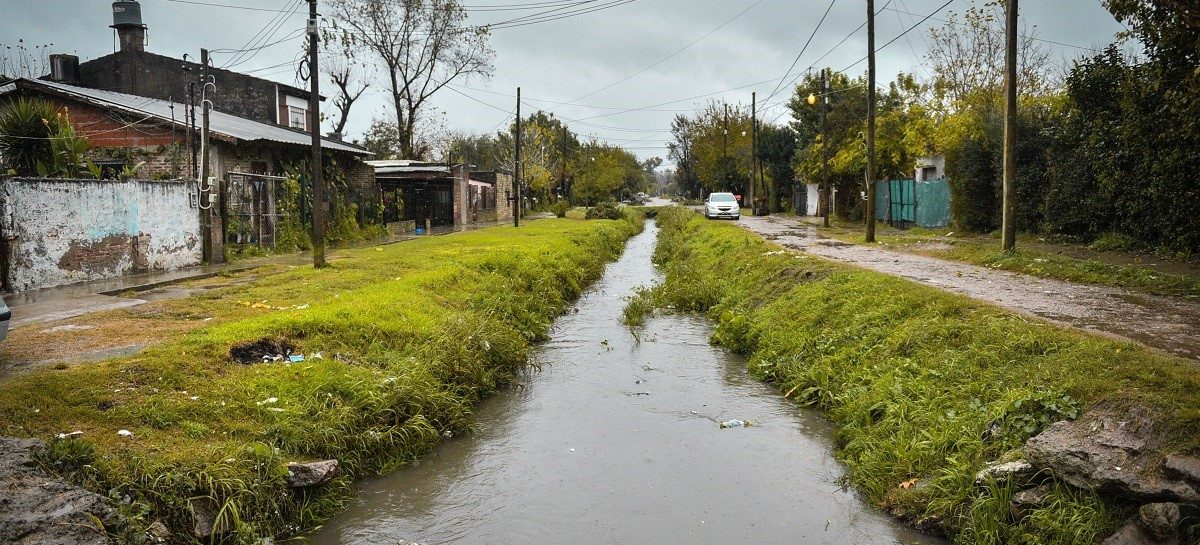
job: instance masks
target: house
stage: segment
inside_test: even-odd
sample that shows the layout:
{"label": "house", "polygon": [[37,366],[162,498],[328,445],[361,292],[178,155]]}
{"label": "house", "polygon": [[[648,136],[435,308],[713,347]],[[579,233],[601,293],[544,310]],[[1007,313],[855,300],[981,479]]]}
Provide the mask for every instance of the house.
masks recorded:
{"label": "house", "polygon": [[921,182],[945,179],[946,158],[942,155],[927,157],[917,159],[914,172],[914,181]]}
{"label": "house", "polygon": [[[311,157],[311,137],[306,133],[213,110],[210,114],[210,145],[204,152],[210,163],[210,179],[201,181],[199,191],[192,197],[204,228],[204,261],[222,262],[227,244],[274,247],[278,224],[285,214],[281,201],[287,197],[294,213],[303,213],[296,195],[285,196],[284,174],[302,171]],[[106,166],[110,173],[126,169],[139,179],[168,179],[191,178],[187,171],[196,157],[188,151],[188,144],[198,141],[181,113],[186,110],[183,104],[75,86],[53,81],[21,78],[0,86],[0,104],[21,97],[35,97],[51,102],[66,112],[78,135],[87,138],[90,144],[89,159]],[[359,203],[361,211],[378,202],[373,168],[362,161],[370,153],[358,146],[331,139],[323,139],[328,171],[348,189],[343,197]]]}
{"label": "house", "polygon": [[506,198],[511,194],[512,176],[508,173],[472,171],[464,164],[438,163],[409,160],[378,160],[368,162],[375,170],[375,178],[382,196],[384,223],[414,222],[416,227],[446,227],[511,219],[511,209]]}
{"label": "house", "polygon": [[[81,63],[76,55],[51,55],[52,74],[46,78],[68,84],[179,103],[198,103],[200,93],[199,82],[203,67],[196,59],[178,59],[146,51],[145,38],[147,27],[142,20],[140,4],[134,0],[118,0],[112,4],[114,29],[120,46],[116,52]],[[311,119],[308,102],[310,94],[307,90],[257,77],[210,66],[207,71],[217,90],[209,96],[213,109],[247,119],[307,131]]]}

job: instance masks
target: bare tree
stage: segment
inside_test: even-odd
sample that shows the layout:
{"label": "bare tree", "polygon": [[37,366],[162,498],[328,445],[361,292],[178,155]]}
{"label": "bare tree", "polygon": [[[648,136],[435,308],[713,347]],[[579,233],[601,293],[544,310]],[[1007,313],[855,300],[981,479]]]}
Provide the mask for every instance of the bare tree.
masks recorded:
{"label": "bare tree", "polygon": [[415,133],[423,110],[429,98],[456,79],[491,74],[494,54],[488,44],[488,28],[466,26],[467,14],[458,0],[330,0],[333,18],[354,35],[355,43],[375,55],[387,72],[402,155],[412,156],[416,150]]}
{"label": "bare tree", "polygon": [[[931,40],[928,54],[935,76],[933,88],[935,96],[943,105],[952,108],[968,95],[980,91],[997,91],[1003,87],[1004,75],[1005,38],[1001,6],[990,9],[969,8],[960,18],[953,13],[942,27],[930,30]],[[1022,28],[1019,35],[1019,85],[1024,94],[1042,94],[1051,84],[1051,58],[1046,49],[1039,44],[1035,29]]]}
{"label": "bare tree", "polygon": [[359,47],[355,35],[341,27],[335,19],[332,24],[322,29],[323,50],[337,52],[321,64],[322,70],[338,88],[338,93],[333,102],[338,111],[338,119],[332,132],[333,136],[342,137],[352,106],[363,94],[369,86],[370,74],[370,64],[356,59],[356,53]]}

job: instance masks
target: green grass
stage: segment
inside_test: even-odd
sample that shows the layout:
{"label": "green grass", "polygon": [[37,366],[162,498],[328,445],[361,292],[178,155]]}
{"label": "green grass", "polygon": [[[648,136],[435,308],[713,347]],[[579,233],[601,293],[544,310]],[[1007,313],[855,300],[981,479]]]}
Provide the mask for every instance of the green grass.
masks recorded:
{"label": "green grass", "polygon": [[[276,267],[249,283],[208,290],[191,298],[150,305],[158,319],[213,317],[211,321],[134,356],[99,363],[30,372],[0,383],[0,434],[49,439],[60,432],[84,431],[82,439],[52,442],[46,465],[99,493],[131,500],[132,527],[111,529],[131,535],[154,519],[162,519],[180,539],[190,539],[191,503],[201,498],[219,507],[233,542],[253,543],[261,536],[286,537],[319,523],[347,499],[354,479],[396,468],[425,452],[445,435],[469,431],[474,402],[502,387],[526,367],[530,344],[546,337],[551,321],[620,253],[626,239],[641,229],[641,218],[631,213],[627,221],[540,220],[517,229],[500,227],[379,247],[338,251],[328,269]],[[229,359],[231,345],[266,338],[286,338],[311,357],[302,363],[238,364]],[[345,475],[314,490],[291,491],[283,481],[288,461],[340,459]],[[149,328],[155,319],[135,308],[141,324]],[[133,432],[132,438],[119,437],[119,428]]]}
{"label": "green grass", "polygon": [[[1016,521],[1009,512],[1007,499],[1013,491],[975,485],[974,474],[993,460],[1020,458],[1023,442],[1056,420],[1073,418],[1088,407],[1146,405],[1162,417],[1158,425],[1170,450],[1200,451],[1200,409],[1195,402],[1200,385],[1200,370],[1195,363],[1153,353],[1137,345],[1112,341],[1053,326],[912,282],[786,250],[734,225],[706,222],[696,214],[677,208],[659,212],[660,238],[655,258],[667,273],[663,285],[638,297],[631,313],[654,307],[706,313],[717,322],[712,341],[748,356],[751,373],[778,386],[789,398],[824,411],[836,425],[837,456],[850,468],[848,480],[870,500],[915,523],[938,527],[961,543],[1096,543],[1129,514],[1092,494],[1058,487],[1051,502]],[[900,487],[913,478],[919,486]]]}
{"label": "green grass", "polygon": [[[1090,246],[1048,244],[1027,233],[1020,235],[1016,252],[1006,253],[999,249],[999,240],[970,233],[957,233],[950,227],[938,229],[916,228],[902,230],[880,225],[877,240],[886,248],[1037,276],[1075,282],[1123,287],[1141,292],[1160,295],[1200,297],[1200,273],[1186,275],[1161,272],[1145,266],[1103,261],[1105,251],[1126,251],[1130,248],[1111,241],[1116,237],[1110,236]],[[830,229],[821,229],[822,234],[856,244],[863,243],[863,225],[840,222]],[[1171,261],[1168,257],[1144,256],[1150,261]],[[1180,263],[1180,269],[1200,270],[1194,265]]]}

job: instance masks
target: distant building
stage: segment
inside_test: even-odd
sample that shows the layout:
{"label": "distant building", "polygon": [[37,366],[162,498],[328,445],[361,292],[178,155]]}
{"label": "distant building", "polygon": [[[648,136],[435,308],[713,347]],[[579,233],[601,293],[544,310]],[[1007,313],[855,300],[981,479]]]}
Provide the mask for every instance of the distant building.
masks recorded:
{"label": "distant building", "polygon": [[922,182],[938,180],[945,178],[946,159],[942,154],[936,156],[926,157],[917,159],[915,165],[914,180],[917,182]]}
{"label": "distant building", "polygon": [[511,219],[511,208],[507,199],[511,192],[512,174],[490,171],[470,171],[466,165],[405,160],[379,160],[367,162],[376,169],[374,175],[382,195],[384,223],[411,222],[416,227],[423,228],[427,222],[432,227],[447,227]]}

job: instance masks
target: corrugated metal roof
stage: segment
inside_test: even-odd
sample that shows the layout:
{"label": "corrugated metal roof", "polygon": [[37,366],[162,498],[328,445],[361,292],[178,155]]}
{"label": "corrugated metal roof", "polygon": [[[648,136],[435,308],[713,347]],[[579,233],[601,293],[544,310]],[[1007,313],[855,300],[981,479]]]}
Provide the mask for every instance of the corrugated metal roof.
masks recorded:
{"label": "corrugated metal roof", "polygon": [[382,160],[380,161],[369,161],[368,163],[375,167],[376,175],[397,175],[423,173],[446,174],[452,174],[452,165],[441,163],[430,163],[405,160]]}
{"label": "corrugated metal roof", "polygon": [[[185,105],[179,103],[102,90],[74,86],[56,82],[21,78],[12,82],[0,89],[0,95],[7,94],[22,86],[44,87],[95,105],[110,107],[132,113],[152,116],[163,121],[184,124]],[[260,122],[213,110],[210,113],[210,131],[236,140],[253,141],[265,141],[306,146],[311,145],[311,138],[308,134],[280,126]],[[351,144],[323,138],[322,147],[363,155],[370,155],[365,149]]]}

